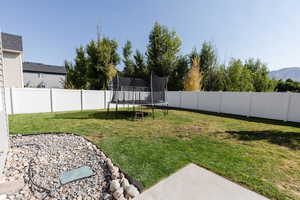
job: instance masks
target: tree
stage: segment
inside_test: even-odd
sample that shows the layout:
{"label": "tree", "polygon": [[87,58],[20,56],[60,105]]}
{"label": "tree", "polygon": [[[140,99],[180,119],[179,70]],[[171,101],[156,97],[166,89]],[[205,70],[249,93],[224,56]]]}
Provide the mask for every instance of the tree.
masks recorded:
{"label": "tree", "polygon": [[255,60],[252,58],[249,59],[245,61],[245,66],[247,69],[251,71],[252,80],[253,88],[254,86],[254,91],[259,92],[273,91],[274,90],[274,86],[273,82],[268,76],[269,72],[266,64],[262,63],[259,59]]}
{"label": "tree", "polygon": [[132,46],[130,41],[128,41],[125,44],[124,48],[123,46],[123,62],[125,66],[123,71],[124,75],[130,77],[134,76],[134,66],[133,62],[131,58],[132,50]]}
{"label": "tree", "polygon": [[202,46],[201,50],[199,54],[200,58],[200,69],[203,71],[204,75],[204,90],[208,91],[212,90],[213,86],[213,78],[212,76],[215,65],[216,67],[217,61],[217,57],[215,48],[211,42],[207,42],[205,41],[202,45]]}
{"label": "tree", "polygon": [[66,75],[66,77],[64,83],[64,88],[67,89],[73,89],[75,88],[74,83],[76,78],[74,74],[74,68],[71,62],[65,61]]}
{"label": "tree", "polygon": [[81,47],[76,49],[76,54],[74,70],[75,75],[76,79],[74,83],[75,88],[81,89],[85,89],[87,86],[87,74],[88,60],[87,60],[84,48],[81,45]]}
{"label": "tree", "polygon": [[87,46],[87,51],[89,62],[88,69],[88,73],[87,75],[90,89],[107,89],[109,82],[113,77],[116,73],[116,67],[120,60],[117,50],[118,46],[117,42],[106,37],[91,42]]}
{"label": "tree", "polygon": [[187,91],[197,91],[201,90],[202,86],[202,82],[203,76],[199,68],[200,58],[198,57],[194,57],[192,61],[192,66],[188,73],[186,75],[184,79],[184,90]]}
{"label": "tree", "polygon": [[65,61],[65,65],[67,73],[67,77],[65,87],[70,88],[82,89],[86,89],[87,87],[87,75],[88,63],[88,59],[87,59],[84,47],[80,46],[82,47],[77,48],[76,51],[76,56],[74,60],[74,65],[70,62]]}
{"label": "tree", "polygon": [[169,77],[168,85],[168,89],[172,91],[180,91],[184,89],[184,78],[189,70],[189,60],[188,56],[180,56],[174,70],[173,71]]}
{"label": "tree", "polygon": [[281,80],[277,81],[277,84],[275,88],[275,91],[280,92],[288,92],[286,91],[293,92],[300,92],[300,82],[293,81],[292,79],[288,79],[285,81]]}
{"label": "tree", "polygon": [[177,36],[175,31],[169,31],[168,28],[157,23],[156,22],[149,36],[149,41],[146,54],[147,56],[147,61],[148,67],[150,72],[154,72],[157,76],[169,76],[175,68],[177,61],[177,55],[180,50],[181,42],[180,38]]}
{"label": "tree", "polygon": [[136,50],[134,57],[134,61],[133,65],[134,71],[134,77],[138,78],[147,79],[147,78],[149,74],[146,63],[145,62],[145,58],[143,54],[138,50]]}
{"label": "tree", "polygon": [[209,73],[213,73],[211,75],[212,80],[212,84],[210,90],[211,91],[227,91],[228,89],[228,85],[229,81],[228,76],[225,65],[221,65],[213,68],[213,70]]}
{"label": "tree", "polygon": [[[200,57],[200,52],[199,54],[196,48],[193,48],[191,52],[188,56],[189,56],[189,61],[192,66],[192,62],[194,58],[199,57]],[[200,63],[198,64],[200,65]],[[200,68],[200,66],[198,67]]]}
{"label": "tree", "polygon": [[248,70],[245,66],[244,68],[243,62],[239,59],[231,59],[231,60],[227,69],[228,77],[228,90],[231,91],[252,91],[253,89],[252,81],[251,76],[250,70]]}

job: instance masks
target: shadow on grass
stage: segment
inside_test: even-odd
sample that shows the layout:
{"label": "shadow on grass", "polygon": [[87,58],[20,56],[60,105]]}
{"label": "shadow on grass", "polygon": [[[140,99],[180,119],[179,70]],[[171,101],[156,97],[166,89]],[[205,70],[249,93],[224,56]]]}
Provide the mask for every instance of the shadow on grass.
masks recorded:
{"label": "shadow on grass", "polygon": [[183,110],[198,113],[202,114],[206,114],[216,116],[222,117],[235,119],[242,120],[250,122],[261,123],[275,125],[286,126],[290,126],[298,128],[300,128],[300,123],[298,122],[285,122],[287,121],[269,119],[254,117],[248,117],[239,115],[231,114],[218,113],[214,112],[197,110],[185,109],[169,107],[169,109],[176,110]]}
{"label": "shadow on grass", "polygon": [[[119,119],[133,120],[135,119],[136,113],[133,111],[112,111],[108,113],[107,112],[99,111],[98,112],[86,113],[87,112],[69,113],[60,113],[55,115],[55,119],[94,119],[113,120],[121,120]],[[149,116],[149,113],[147,112],[143,112],[144,116],[145,117]]]}
{"label": "shadow on grass", "polygon": [[265,140],[269,142],[269,143],[276,144],[278,145],[287,147],[294,150],[300,150],[300,133],[294,132],[285,132],[270,130],[266,130],[264,131],[228,131],[226,132],[230,134],[235,138],[245,141],[250,141]]}

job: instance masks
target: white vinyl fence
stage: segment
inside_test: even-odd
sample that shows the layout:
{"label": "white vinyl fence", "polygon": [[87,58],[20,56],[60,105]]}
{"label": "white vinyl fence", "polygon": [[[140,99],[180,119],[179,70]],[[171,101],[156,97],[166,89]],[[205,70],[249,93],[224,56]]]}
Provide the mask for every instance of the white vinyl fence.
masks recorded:
{"label": "white vinyl fence", "polygon": [[[220,113],[234,114],[251,117],[256,117],[296,122],[300,122],[300,93],[265,93],[243,92],[193,92],[169,91],[166,96],[169,106],[177,108],[208,111]],[[6,106],[8,114],[33,113],[67,111],[101,109],[105,109],[111,97],[111,91],[81,90],[50,89],[30,88],[6,88]]]}
{"label": "white vinyl fence", "polygon": [[99,109],[105,109],[109,100],[110,95],[110,91],[84,90],[76,90],[54,89],[27,88],[6,88],[6,106],[8,114],[33,113],[51,112],[68,111],[84,110]]}
{"label": "white vinyl fence", "polygon": [[171,92],[167,92],[167,101],[169,102],[169,106],[177,108],[187,109],[208,111],[220,113],[234,114],[239,115],[250,117],[256,117],[296,122],[300,122],[300,93],[264,93],[242,92],[181,92],[177,91]]}

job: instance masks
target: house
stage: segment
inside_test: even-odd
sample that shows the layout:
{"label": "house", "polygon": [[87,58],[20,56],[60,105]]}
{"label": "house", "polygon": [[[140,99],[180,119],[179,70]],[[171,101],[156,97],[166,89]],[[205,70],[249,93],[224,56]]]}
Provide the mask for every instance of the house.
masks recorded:
{"label": "house", "polygon": [[31,62],[23,62],[23,45],[21,36],[5,33],[1,33],[2,45],[3,45],[4,69],[4,86],[7,87],[19,88],[26,87],[30,87],[53,88],[63,88],[63,84],[65,80],[66,74],[66,69],[63,67]]}
{"label": "house", "polygon": [[46,88],[63,88],[66,75],[66,69],[63,67],[59,66],[47,65],[39,63],[29,62],[25,62],[24,61],[23,66],[24,87]]}
{"label": "house", "polygon": [[4,68],[3,66],[4,82],[4,86],[7,87],[11,87],[22,88],[23,86],[23,70],[22,66],[23,62],[23,51],[22,38],[21,36],[5,33],[1,33],[2,44],[3,52],[3,60]]}

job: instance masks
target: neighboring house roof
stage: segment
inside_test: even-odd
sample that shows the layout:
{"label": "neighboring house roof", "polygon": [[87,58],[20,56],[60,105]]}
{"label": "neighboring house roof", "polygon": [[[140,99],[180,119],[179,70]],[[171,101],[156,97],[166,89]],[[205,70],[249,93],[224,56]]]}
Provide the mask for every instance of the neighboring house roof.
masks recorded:
{"label": "neighboring house roof", "polygon": [[23,65],[23,72],[43,73],[58,74],[64,75],[66,74],[66,70],[65,67],[61,66],[47,65],[40,63],[28,62],[24,62]]}
{"label": "neighboring house roof", "polygon": [[22,38],[21,36],[5,33],[2,32],[1,34],[3,49],[10,50],[19,51],[23,51]]}

